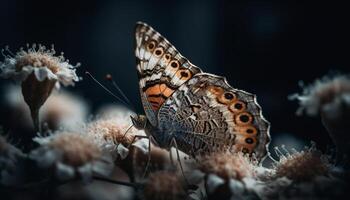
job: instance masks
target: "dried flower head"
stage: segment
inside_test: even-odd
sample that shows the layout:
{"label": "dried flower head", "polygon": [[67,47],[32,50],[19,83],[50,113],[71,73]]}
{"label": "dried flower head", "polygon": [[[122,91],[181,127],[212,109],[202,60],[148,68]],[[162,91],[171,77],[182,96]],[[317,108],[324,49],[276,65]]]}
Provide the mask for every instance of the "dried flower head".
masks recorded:
{"label": "dried flower head", "polygon": [[103,175],[107,175],[111,172],[113,165],[112,161],[109,155],[100,148],[101,142],[96,138],[91,137],[87,134],[71,132],[59,132],[47,137],[38,137],[33,139],[41,145],[38,149],[33,150],[30,154],[31,158],[36,161],[40,168],[54,168],[58,179],[64,180],[72,178],[78,173],[83,179],[90,179],[92,174],[95,173]]}
{"label": "dried flower head", "polygon": [[198,169],[207,174],[214,174],[226,180],[228,180],[232,178],[240,180],[246,177],[254,177],[255,175],[254,170],[256,166],[256,162],[247,156],[240,152],[233,153],[226,151],[216,152],[207,155],[202,156],[198,164]]}
{"label": "dried flower head", "polygon": [[298,99],[299,101],[300,107],[297,113],[300,114],[305,109],[307,114],[311,115],[315,115],[318,113],[323,111],[328,104],[335,103],[340,104],[343,102],[347,102],[348,105],[350,105],[350,77],[345,75],[339,75],[331,78],[326,76],[321,79],[317,80],[312,84],[308,86],[304,87],[302,94],[295,94],[290,97],[290,99]]}
{"label": "dried flower head", "polygon": [[180,178],[179,179],[178,175],[172,172],[162,171],[157,171],[159,172],[152,173],[149,175],[148,180],[147,180],[143,189],[143,195],[144,199],[149,200],[149,199],[156,200],[177,200],[184,199],[186,194]]}
{"label": "dried flower head", "polygon": [[120,143],[126,146],[130,144],[133,141],[135,129],[131,127],[131,131],[130,129],[126,135],[125,133],[126,131],[130,125],[124,123],[120,123],[117,119],[99,119],[97,120],[89,123],[88,126],[88,130],[93,134],[101,136],[104,139],[108,141],[112,141],[116,144]]}
{"label": "dried flower head", "polygon": [[98,146],[91,141],[86,139],[86,138],[79,134],[67,134],[67,133],[54,138],[48,145],[51,148],[55,149],[59,149],[62,153],[63,158],[62,162],[73,166],[79,166],[96,159],[101,155],[101,152]]}
{"label": "dried flower head", "polygon": [[33,44],[31,48],[27,44],[27,51],[22,48],[15,54],[10,51],[8,47],[1,51],[5,58],[4,62],[0,62],[0,69],[1,71],[0,76],[4,78],[11,78],[17,81],[21,82],[27,79],[29,75],[33,73],[37,81],[44,81],[45,79],[52,80],[58,80],[57,84],[61,83],[66,86],[70,85],[74,85],[74,81],[79,81],[79,79],[75,72],[75,68],[80,65],[73,66],[63,57],[63,53],[59,56],[55,56],[56,52],[53,47],[53,45],[51,49],[46,49],[46,46]]}
{"label": "dried flower head", "polygon": [[298,152],[294,150],[294,153],[290,154],[288,151],[285,156],[278,148],[275,148],[277,153],[280,158],[279,162],[275,165],[275,177],[286,177],[292,180],[297,181],[305,181],[312,180],[314,177],[327,174],[329,171],[331,166],[328,158],[324,155],[318,150],[316,148],[314,144],[310,147],[303,151]]}
{"label": "dried flower head", "polygon": [[320,114],[324,125],[337,148],[337,162],[341,162],[348,163],[344,165],[349,165],[350,149],[350,137],[348,133],[348,124],[350,117],[350,75],[339,75],[331,78],[325,76],[320,80],[316,80],[314,84],[304,88],[303,94],[300,95],[296,94],[290,98],[299,100],[300,107],[298,113],[305,109],[307,114],[312,115]]}
{"label": "dried flower head", "polygon": [[114,158],[120,157],[123,159],[127,156],[129,151],[126,147],[133,142],[133,139],[134,135],[131,130],[128,134],[125,134],[128,127],[124,126],[126,124],[118,124],[116,120],[110,119],[100,119],[95,121],[91,122],[87,125],[87,130],[89,134],[99,138],[104,142],[103,148],[111,152]]}
{"label": "dried flower head", "polygon": [[[1,51],[5,58],[4,62],[0,62],[0,77],[7,78],[11,78],[17,81],[21,82],[23,97],[30,109],[33,122],[37,130],[40,130],[39,121],[39,110],[51,93],[55,85],[57,86],[61,83],[66,86],[70,85],[74,85],[74,82],[79,80],[75,72],[75,66],[70,65],[63,55],[59,56],[55,56],[56,53],[54,49],[47,50],[45,46],[39,45],[38,47],[34,44],[30,49],[28,45],[27,51],[21,48],[15,55],[7,48]],[[10,54],[8,56],[4,53]]]}
{"label": "dried flower head", "polygon": [[117,155],[114,155],[115,158],[119,156],[123,159],[128,155],[129,151],[127,147],[131,145],[131,143],[135,141],[134,139],[135,135],[146,135],[143,131],[138,130],[131,126],[130,114],[132,116],[132,112],[124,108],[120,107],[115,107],[108,110],[108,115],[104,112],[94,121],[90,122],[87,126],[87,132],[95,137],[97,137],[104,141],[104,148],[117,153]]}
{"label": "dried flower head", "polygon": [[[98,115],[98,119],[90,123],[91,127],[90,127],[92,131],[98,133],[97,129],[98,130],[102,131],[98,134],[102,134],[103,138],[112,139],[114,142],[119,143],[126,145],[130,145],[135,135],[145,135],[145,132],[137,129],[133,127],[130,116],[135,115],[135,113],[124,107],[118,106],[112,105],[114,106],[105,106],[99,110]],[[126,132],[127,130],[127,134],[125,134]]]}

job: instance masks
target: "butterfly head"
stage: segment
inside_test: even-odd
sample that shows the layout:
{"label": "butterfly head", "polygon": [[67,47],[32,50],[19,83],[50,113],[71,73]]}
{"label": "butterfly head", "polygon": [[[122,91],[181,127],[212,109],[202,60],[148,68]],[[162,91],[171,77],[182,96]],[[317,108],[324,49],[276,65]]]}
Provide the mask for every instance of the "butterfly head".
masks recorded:
{"label": "butterfly head", "polygon": [[145,115],[137,115],[135,116],[130,116],[133,124],[135,128],[140,129],[145,129],[147,123],[147,119]]}

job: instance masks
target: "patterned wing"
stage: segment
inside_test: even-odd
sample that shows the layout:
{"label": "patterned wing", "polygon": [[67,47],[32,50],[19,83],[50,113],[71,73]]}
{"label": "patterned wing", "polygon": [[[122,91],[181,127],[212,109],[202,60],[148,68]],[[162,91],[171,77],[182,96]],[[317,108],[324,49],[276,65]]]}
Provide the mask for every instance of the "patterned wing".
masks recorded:
{"label": "patterned wing", "polygon": [[136,26],[135,37],[136,35],[136,45],[135,52],[137,64],[137,69],[139,78],[139,82],[141,97],[144,109],[148,119],[154,127],[157,125],[157,114],[159,109],[165,101],[168,98],[186,81],[193,77],[193,75],[201,71],[200,69],[192,64],[176,50],[174,46],[161,35],[151,27],[144,23],[138,22]]}
{"label": "patterned wing", "polygon": [[262,115],[260,106],[257,104],[255,95],[239,90],[233,88],[226,82],[225,78],[205,73],[199,73],[184,84],[165,101],[159,112],[159,127],[163,133],[170,133],[171,137],[175,137],[180,149],[185,152],[191,154],[197,154],[203,151],[212,151],[218,148],[227,147],[234,151],[242,151],[246,153],[255,153],[256,157],[261,160],[267,154],[267,146],[270,140],[269,133],[269,124]]}

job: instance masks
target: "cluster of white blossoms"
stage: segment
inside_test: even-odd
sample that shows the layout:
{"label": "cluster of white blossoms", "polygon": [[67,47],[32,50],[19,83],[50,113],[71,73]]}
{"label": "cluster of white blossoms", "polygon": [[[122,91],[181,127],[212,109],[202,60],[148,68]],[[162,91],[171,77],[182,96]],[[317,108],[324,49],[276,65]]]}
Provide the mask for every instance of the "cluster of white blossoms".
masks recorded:
{"label": "cluster of white blossoms", "polygon": [[40,168],[53,170],[57,178],[62,181],[71,179],[76,177],[80,177],[84,180],[87,181],[92,179],[93,175],[100,175],[107,176],[113,171],[113,163],[109,153],[103,151],[101,148],[102,141],[100,141],[96,138],[94,138],[87,134],[74,132],[66,132],[62,131],[45,137],[37,137],[33,140],[40,144],[40,147],[34,150],[30,154],[30,158],[36,161]]}
{"label": "cluster of white blossoms", "polygon": [[307,86],[303,86],[303,92],[300,94],[295,94],[290,96],[290,99],[296,99],[299,101],[300,107],[297,112],[297,114],[301,114],[304,109],[307,114],[313,116],[321,112],[329,112],[330,115],[335,114],[339,112],[342,104],[346,104],[350,106],[350,75],[339,75],[334,77],[326,76],[320,79],[317,79],[314,83]]}
{"label": "cluster of white blossoms", "polygon": [[87,132],[95,137],[101,138],[104,142],[104,148],[109,151],[114,153],[112,154],[115,159],[119,158],[124,159],[128,156],[130,147],[138,144],[141,142],[134,136],[143,136],[145,135],[144,131],[135,129],[132,124],[130,116],[134,115],[134,113],[127,109],[123,107],[117,106],[103,106],[98,112],[96,119],[90,122],[86,125]]}

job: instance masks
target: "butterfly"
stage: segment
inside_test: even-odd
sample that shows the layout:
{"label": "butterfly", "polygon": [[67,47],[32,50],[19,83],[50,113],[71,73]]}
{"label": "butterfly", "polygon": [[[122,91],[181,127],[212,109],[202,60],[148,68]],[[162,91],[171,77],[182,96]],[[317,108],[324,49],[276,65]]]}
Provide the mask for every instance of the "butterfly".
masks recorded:
{"label": "butterfly", "polygon": [[253,154],[259,160],[265,157],[270,139],[269,132],[270,124],[262,115],[261,108],[256,101],[256,96],[247,92],[233,88],[229,85],[224,77],[204,72],[179,53],[177,49],[164,37],[150,26],[142,22],[137,22],[135,31],[136,43],[135,51],[140,93],[145,115],[138,115],[132,118],[133,125],[139,129],[144,129],[147,135],[151,136],[158,146],[169,149],[175,140],[178,149],[190,155],[195,155],[226,148],[232,151],[240,151],[244,153]]}

